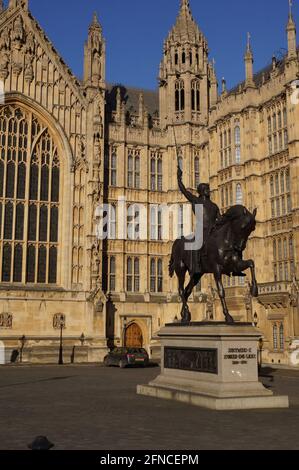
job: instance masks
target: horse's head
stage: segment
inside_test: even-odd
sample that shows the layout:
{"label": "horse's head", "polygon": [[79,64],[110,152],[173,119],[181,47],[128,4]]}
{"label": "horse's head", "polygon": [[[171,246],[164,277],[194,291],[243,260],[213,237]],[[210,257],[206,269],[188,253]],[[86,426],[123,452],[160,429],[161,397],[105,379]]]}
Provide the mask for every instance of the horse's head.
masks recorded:
{"label": "horse's head", "polygon": [[231,229],[231,233],[234,239],[234,245],[237,250],[241,252],[245,250],[248,239],[251,233],[255,230],[256,226],[256,221],[257,209],[254,210],[253,213],[249,212],[244,206],[240,205],[236,205],[229,209],[225,215],[225,216],[230,222]]}

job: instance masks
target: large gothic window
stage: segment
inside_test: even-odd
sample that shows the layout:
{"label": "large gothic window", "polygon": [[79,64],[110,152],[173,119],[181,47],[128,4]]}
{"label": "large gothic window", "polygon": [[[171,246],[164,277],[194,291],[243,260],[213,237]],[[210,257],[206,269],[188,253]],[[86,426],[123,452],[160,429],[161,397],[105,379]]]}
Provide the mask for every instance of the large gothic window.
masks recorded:
{"label": "large gothic window", "polygon": [[182,80],[177,80],[175,84],[175,111],[177,112],[184,111],[185,107],[185,94],[184,81]]}
{"label": "large gothic window", "polygon": [[192,111],[200,112],[200,84],[199,80],[193,80],[191,84],[191,101]]}
{"label": "large gothic window", "polygon": [[57,148],[49,131],[34,114],[28,112],[17,106],[9,105],[1,108],[0,115],[0,276],[1,282],[16,283],[55,284],[57,279],[58,234],[59,208],[60,164]]}

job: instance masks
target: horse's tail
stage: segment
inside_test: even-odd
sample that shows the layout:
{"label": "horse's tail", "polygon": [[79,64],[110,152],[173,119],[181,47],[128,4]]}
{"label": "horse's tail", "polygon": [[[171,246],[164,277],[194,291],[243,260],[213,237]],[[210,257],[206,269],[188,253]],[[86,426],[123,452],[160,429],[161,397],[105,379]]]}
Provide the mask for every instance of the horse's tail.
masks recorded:
{"label": "horse's tail", "polygon": [[172,253],[171,258],[169,264],[169,275],[171,279],[174,275],[175,270],[174,259],[173,255]]}
{"label": "horse's tail", "polygon": [[176,240],[173,245],[171,257],[169,264],[169,274],[171,278],[174,276],[175,270],[175,254],[177,250],[176,249],[180,240]]}

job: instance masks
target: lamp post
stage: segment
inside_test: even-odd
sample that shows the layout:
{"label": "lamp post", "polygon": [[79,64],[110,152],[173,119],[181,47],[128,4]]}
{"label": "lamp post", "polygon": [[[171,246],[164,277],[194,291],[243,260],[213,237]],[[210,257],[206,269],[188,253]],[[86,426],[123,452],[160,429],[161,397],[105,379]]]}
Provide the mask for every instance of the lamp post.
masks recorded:
{"label": "lamp post", "polygon": [[259,340],[259,361],[258,368],[260,374],[262,367],[262,354],[264,342],[262,336]]}
{"label": "lamp post", "polygon": [[126,333],[127,319],[128,318],[124,317],[123,324],[123,347],[126,347]]}
{"label": "lamp post", "polygon": [[21,343],[20,352],[20,363],[22,363],[23,359],[23,352],[26,341],[26,338],[24,334],[20,339],[20,345]]}
{"label": "lamp post", "polygon": [[63,330],[65,323],[64,315],[60,315],[60,319],[59,317],[60,323],[60,338],[59,355],[59,359],[58,363],[59,365],[63,365]]}

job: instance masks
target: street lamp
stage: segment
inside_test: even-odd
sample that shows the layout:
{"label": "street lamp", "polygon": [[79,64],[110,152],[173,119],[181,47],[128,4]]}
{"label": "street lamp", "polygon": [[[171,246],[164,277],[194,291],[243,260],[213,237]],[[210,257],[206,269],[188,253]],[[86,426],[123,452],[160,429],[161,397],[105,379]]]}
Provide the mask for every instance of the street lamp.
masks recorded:
{"label": "street lamp", "polygon": [[63,366],[63,336],[62,338],[63,329],[65,325],[65,319],[64,315],[60,315],[59,318],[60,336],[59,356],[59,358],[58,364]]}
{"label": "street lamp", "polygon": [[264,343],[262,336],[259,340],[258,345],[259,343],[259,363],[258,367],[260,373],[261,372],[262,366],[262,354]]}
{"label": "street lamp", "polygon": [[20,352],[20,363],[22,363],[23,359],[23,352],[26,341],[26,338],[24,334],[20,339],[20,345],[21,343]]}
{"label": "street lamp", "polygon": [[126,333],[127,321],[127,317],[124,317],[123,322],[123,347],[126,347]]}

